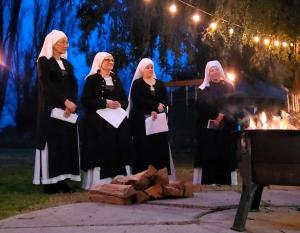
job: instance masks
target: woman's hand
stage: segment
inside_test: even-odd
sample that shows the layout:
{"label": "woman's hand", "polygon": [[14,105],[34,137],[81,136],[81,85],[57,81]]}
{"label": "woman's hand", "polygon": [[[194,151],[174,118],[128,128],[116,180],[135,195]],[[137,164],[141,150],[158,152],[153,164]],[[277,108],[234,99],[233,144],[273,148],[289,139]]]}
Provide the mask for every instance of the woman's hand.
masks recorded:
{"label": "woman's hand", "polygon": [[165,105],[161,103],[159,103],[158,108],[157,108],[159,112],[163,112],[165,107]]}
{"label": "woman's hand", "polygon": [[121,105],[118,101],[114,101],[107,99],[106,102],[106,107],[108,108],[115,109],[119,107],[121,107]]}
{"label": "woman's hand", "polygon": [[70,102],[67,98],[64,103],[65,107],[68,109],[70,113],[74,113],[76,111],[77,105],[71,101]]}
{"label": "woman's hand", "polygon": [[65,108],[64,113],[64,117],[68,118],[69,117],[71,113],[69,109],[67,108]]}
{"label": "woman's hand", "polygon": [[153,111],[151,113],[152,120],[158,119],[157,118],[157,112]]}
{"label": "woman's hand", "polygon": [[224,118],[224,114],[221,113],[220,112],[215,120],[215,121],[216,126],[220,126],[219,125],[223,119]]}

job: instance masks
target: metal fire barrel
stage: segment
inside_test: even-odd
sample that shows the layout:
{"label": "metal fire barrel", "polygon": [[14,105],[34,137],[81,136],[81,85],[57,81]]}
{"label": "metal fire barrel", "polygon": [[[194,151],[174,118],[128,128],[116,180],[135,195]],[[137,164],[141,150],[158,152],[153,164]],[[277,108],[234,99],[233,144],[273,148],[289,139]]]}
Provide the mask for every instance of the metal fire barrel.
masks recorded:
{"label": "metal fire barrel", "polygon": [[238,208],[232,229],[238,231],[244,231],[249,210],[258,210],[263,192],[263,187],[267,185],[277,185],[300,186],[300,130],[254,130],[247,130],[242,134],[240,150],[241,158],[241,166],[240,168],[243,181],[243,188]]}

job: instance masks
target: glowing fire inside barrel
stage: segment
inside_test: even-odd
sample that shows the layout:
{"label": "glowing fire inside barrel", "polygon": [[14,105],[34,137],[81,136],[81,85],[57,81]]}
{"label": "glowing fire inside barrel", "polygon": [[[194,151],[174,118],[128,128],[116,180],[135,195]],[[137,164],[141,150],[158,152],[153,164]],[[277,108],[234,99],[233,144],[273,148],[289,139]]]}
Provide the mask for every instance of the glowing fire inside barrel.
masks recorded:
{"label": "glowing fire inside barrel", "polygon": [[261,113],[255,116],[251,116],[249,119],[249,125],[247,128],[247,130],[263,129],[267,130],[268,129],[273,129],[292,130],[296,130],[298,129],[294,125],[289,122],[289,116],[285,111],[281,111],[281,115],[279,116],[275,116],[273,115],[268,117],[266,113],[265,112],[261,112]]}

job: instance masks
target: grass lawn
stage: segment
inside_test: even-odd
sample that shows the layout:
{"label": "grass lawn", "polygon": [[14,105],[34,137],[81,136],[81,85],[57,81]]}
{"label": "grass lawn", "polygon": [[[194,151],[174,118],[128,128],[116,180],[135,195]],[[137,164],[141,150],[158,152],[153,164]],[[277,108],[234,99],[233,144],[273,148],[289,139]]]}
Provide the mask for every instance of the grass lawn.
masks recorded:
{"label": "grass lawn", "polygon": [[[80,191],[68,194],[53,194],[55,195],[44,194],[41,186],[32,184],[34,157],[34,150],[19,150],[1,149],[0,152],[0,219],[1,219],[24,212],[68,203],[79,202],[88,200],[87,193]],[[80,183],[76,184],[72,183],[72,188],[75,190],[80,188]]]}
{"label": "grass lawn", "polygon": [[[43,209],[60,205],[74,203],[89,201],[87,192],[80,189],[81,182],[68,182],[74,192],[66,194],[61,193],[55,194],[47,194],[43,193],[42,186],[32,184],[34,161],[34,150],[28,149],[0,149],[0,219],[6,218],[17,214],[35,210]],[[193,170],[192,163],[192,153],[186,152],[184,153],[177,153],[173,158],[175,164],[177,179],[182,180],[188,183],[191,183]],[[194,186],[194,191],[219,191],[240,189],[241,187],[222,186],[214,187],[207,185]]]}
{"label": "grass lawn", "polygon": [[[34,150],[30,149],[0,149],[0,219],[6,218],[17,214],[29,211],[47,208],[64,204],[74,203],[88,201],[88,197],[87,192],[81,190],[80,187],[81,183],[77,182],[71,182],[69,183],[74,191],[73,193],[65,194],[60,193],[58,194],[47,194],[43,193],[42,186],[32,184],[34,161]],[[176,167],[177,179],[180,179],[191,182],[192,176],[192,161],[191,156],[182,155],[178,155],[174,158]]]}

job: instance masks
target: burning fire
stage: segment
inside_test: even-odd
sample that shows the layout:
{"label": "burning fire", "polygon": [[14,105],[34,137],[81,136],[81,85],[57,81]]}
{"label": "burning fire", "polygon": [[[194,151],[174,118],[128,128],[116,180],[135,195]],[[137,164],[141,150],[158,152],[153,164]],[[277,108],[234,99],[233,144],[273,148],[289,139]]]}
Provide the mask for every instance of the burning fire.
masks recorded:
{"label": "burning fire", "polygon": [[256,116],[252,117],[250,117],[249,121],[249,125],[247,129],[283,129],[296,130],[297,128],[289,123],[289,116],[285,111],[281,111],[281,116],[274,116],[268,117],[266,113],[264,112],[262,112]]}

